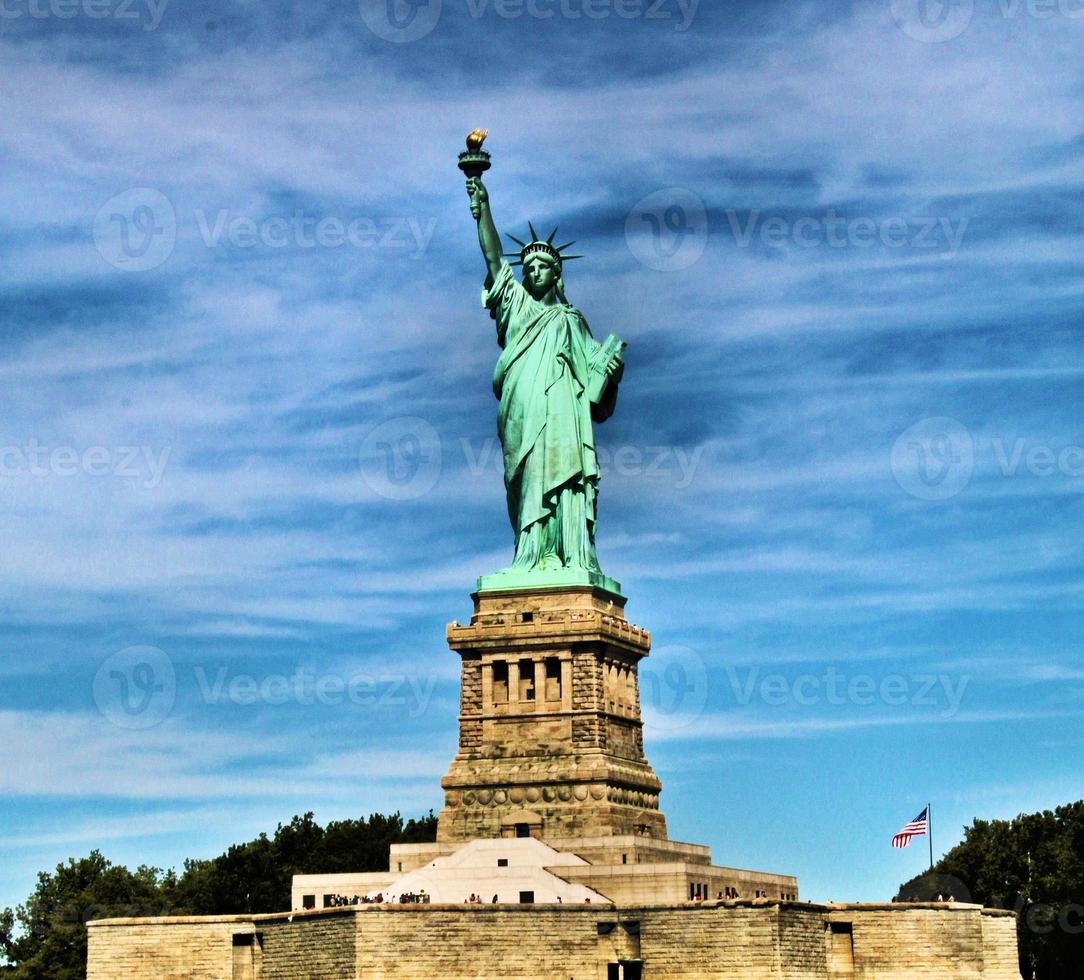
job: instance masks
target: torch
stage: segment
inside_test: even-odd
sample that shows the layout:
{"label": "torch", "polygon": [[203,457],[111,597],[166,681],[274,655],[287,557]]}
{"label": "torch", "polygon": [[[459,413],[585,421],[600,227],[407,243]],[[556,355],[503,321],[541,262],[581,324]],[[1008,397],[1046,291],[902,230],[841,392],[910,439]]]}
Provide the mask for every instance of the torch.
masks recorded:
{"label": "torch", "polygon": [[480,130],[476,129],[469,134],[466,139],[467,150],[459,154],[459,161],[458,165],[468,178],[479,178],[491,168],[491,155],[481,148],[488,135],[488,130]]}

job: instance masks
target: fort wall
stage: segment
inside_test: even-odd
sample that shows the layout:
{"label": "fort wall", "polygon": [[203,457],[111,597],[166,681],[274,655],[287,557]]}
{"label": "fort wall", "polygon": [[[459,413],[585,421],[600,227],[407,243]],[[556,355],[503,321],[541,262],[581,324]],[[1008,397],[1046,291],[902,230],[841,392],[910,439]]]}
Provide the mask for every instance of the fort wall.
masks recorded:
{"label": "fort wall", "polygon": [[1013,915],[962,904],[823,905],[763,901],[621,907],[581,905],[366,906],[272,916],[106,920],[91,923],[88,980],[428,980],[607,980],[641,976],[646,980],[933,980],[1019,980]]}

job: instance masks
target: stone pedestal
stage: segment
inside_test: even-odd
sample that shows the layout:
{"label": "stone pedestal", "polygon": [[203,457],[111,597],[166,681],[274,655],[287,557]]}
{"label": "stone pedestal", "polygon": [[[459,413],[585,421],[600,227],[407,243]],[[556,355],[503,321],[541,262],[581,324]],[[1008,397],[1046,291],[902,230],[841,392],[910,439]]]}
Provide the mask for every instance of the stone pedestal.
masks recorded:
{"label": "stone pedestal", "polygon": [[544,839],[588,838],[627,835],[666,839],[666,822],[658,806],[661,784],[644,756],[637,665],[650,651],[650,634],[626,621],[623,596],[594,586],[571,586],[477,593],[470,625],[451,624],[446,632],[449,646],[463,658],[459,750],[442,783],[446,803],[439,816],[438,842],[464,842],[479,838],[529,836]]}

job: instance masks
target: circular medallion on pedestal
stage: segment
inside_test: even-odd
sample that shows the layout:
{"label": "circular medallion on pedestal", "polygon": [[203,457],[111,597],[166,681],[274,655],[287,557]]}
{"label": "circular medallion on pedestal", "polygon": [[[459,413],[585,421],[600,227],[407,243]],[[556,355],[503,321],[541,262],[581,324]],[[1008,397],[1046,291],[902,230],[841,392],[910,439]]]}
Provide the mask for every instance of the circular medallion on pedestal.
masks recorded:
{"label": "circular medallion on pedestal", "polygon": [[488,790],[483,790],[478,792],[477,797],[479,804],[483,806],[489,806],[493,799],[493,793]]}
{"label": "circular medallion on pedestal", "polygon": [[498,805],[504,805],[508,800],[508,794],[506,790],[501,789],[494,792],[494,803]]}
{"label": "circular medallion on pedestal", "polygon": [[[575,797],[578,801],[583,802],[587,800],[590,794],[588,788],[585,786],[576,786],[574,792]],[[561,797],[564,801],[568,799],[568,792],[567,788],[562,788]]]}
{"label": "circular medallion on pedestal", "polygon": [[512,803],[519,804],[523,802],[525,795],[523,789],[519,788],[514,788],[509,791],[509,798]]}

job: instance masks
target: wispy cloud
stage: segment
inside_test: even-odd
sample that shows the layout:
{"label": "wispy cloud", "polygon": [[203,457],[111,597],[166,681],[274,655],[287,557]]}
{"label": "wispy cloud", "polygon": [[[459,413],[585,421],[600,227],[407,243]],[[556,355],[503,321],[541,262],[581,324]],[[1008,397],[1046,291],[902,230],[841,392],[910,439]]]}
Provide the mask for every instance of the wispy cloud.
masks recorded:
{"label": "wispy cloud", "polygon": [[[651,740],[659,742],[707,742],[727,740],[750,741],[804,739],[846,734],[868,729],[957,725],[978,725],[1030,720],[1052,717],[1051,713],[1039,711],[963,711],[950,715],[934,712],[841,718],[753,719],[738,715],[712,714],[686,717],[668,715],[656,731],[651,731]],[[649,731],[654,720],[650,710],[645,713]],[[1061,715],[1077,719],[1077,715]]]}
{"label": "wispy cloud", "polygon": [[447,765],[446,753],[425,753],[415,748],[399,749],[375,740],[368,751],[313,747],[301,753],[294,737],[262,735],[259,740],[245,741],[226,731],[208,733],[175,724],[148,732],[113,729],[97,716],[0,711],[0,730],[16,761],[4,770],[2,788],[8,795],[53,796],[62,787],[64,796],[158,800],[259,799],[295,799],[299,796],[328,801],[354,796],[351,780],[390,781],[388,791],[416,780],[438,781]]}

